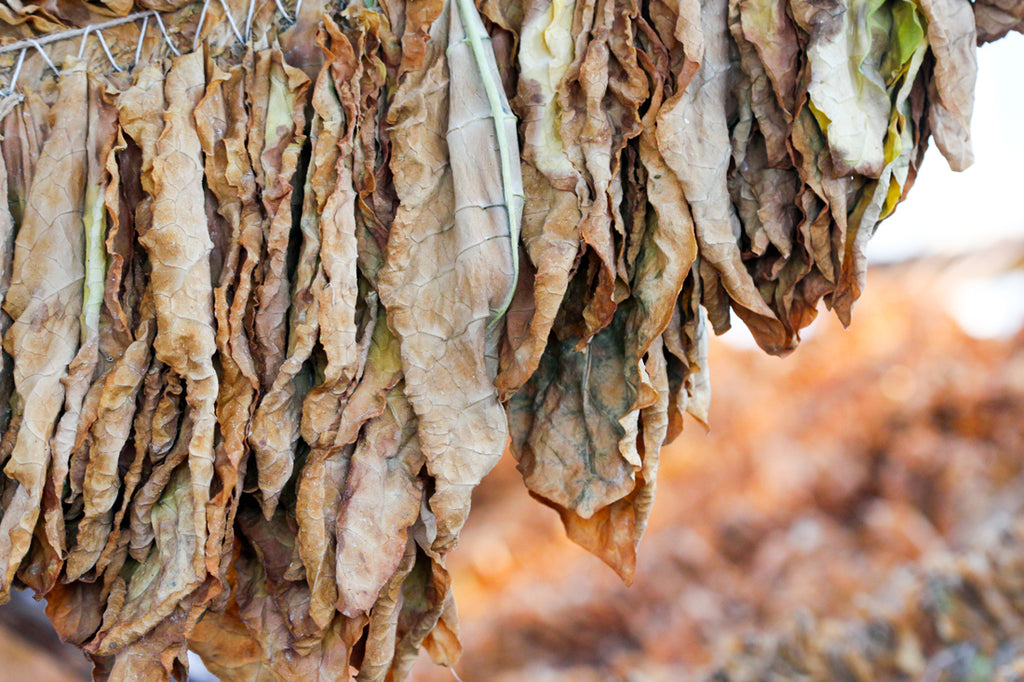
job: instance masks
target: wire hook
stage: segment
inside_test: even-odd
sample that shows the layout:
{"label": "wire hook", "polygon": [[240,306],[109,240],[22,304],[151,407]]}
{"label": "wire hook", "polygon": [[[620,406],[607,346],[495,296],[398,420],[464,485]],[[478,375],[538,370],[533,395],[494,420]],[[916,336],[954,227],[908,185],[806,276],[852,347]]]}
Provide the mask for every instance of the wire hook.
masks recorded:
{"label": "wire hook", "polygon": [[297,14],[295,20],[289,15],[281,0],[275,0],[275,3],[279,11],[288,22],[294,24],[297,19]]}
{"label": "wire hook", "polygon": [[80,45],[77,56],[78,59],[82,59],[83,57],[87,39],[91,30],[92,30],[92,26],[86,26],[82,35],[82,39]]}
{"label": "wire hook", "polygon": [[230,26],[238,41],[244,44],[246,42],[241,33],[231,13],[226,0],[220,0],[220,4],[222,5]]}
{"label": "wire hook", "polygon": [[57,77],[60,77],[60,72],[38,41],[30,37],[27,42],[36,49]]}
{"label": "wire hook", "polygon": [[192,45],[192,51],[196,51],[198,48],[203,26],[205,22],[210,0],[204,0],[195,32]]}
{"label": "wire hook", "polygon": [[23,48],[19,53],[11,79],[11,81],[5,95],[9,95],[14,93],[16,86],[24,60],[27,48]]}
{"label": "wire hook", "polygon": [[174,45],[170,38],[162,20],[160,13],[154,10],[151,14],[156,20],[160,31],[166,44],[175,56],[181,56],[180,52]]}
{"label": "wire hook", "polygon": [[149,15],[147,15],[143,18],[143,22],[140,31],[139,38],[134,57],[133,64],[133,68],[138,64],[140,59],[147,28],[148,28]]}
{"label": "wire hook", "polygon": [[100,43],[103,50],[112,66],[116,72],[121,72],[124,70],[116,63],[101,31],[96,31],[96,35]]}

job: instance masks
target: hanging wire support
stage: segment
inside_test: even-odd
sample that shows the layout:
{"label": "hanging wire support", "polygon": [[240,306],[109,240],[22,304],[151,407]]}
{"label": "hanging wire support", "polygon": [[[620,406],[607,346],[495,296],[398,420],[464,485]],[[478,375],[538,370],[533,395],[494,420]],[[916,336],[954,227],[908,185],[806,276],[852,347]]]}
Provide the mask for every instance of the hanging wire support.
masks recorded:
{"label": "hanging wire support", "polygon": [[133,68],[139,63],[140,59],[149,19],[148,15],[143,18],[143,22],[140,29],[139,39],[134,56],[133,64]]}
{"label": "hanging wire support", "polygon": [[210,0],[204,0],[197,26],[196,28],[192,45],[192,52],[196,51],[198,48],[203,26],[205,22]]}
{"label": "hanging wire support", "polygon": [[176,56],[181,56],[179,50],[175,47],[168,34],[159,12],[154,11],[150,14],[156,19],[157,24],[165,42],[171,51]]}
{"label": "hanging wire support", "polygon": [[34,39],[26,39],[27,42],[38,51],[47,64],[53,71],[56,76],[60,77],[60,72],[43,48],[41,43]]}
{"label": "hanging wire support", "polygon": [[103,50],[112,66],[116,72],[122,72],[123,70],[115,61],[105,39],[101,31],[96,31],[96,36],[100,43]]}
{"label": "hanging wire support", "polygon": [[281,0],[275,0],[275,3],[279,12],[280,12],[289,23],[295,23],[297,20],[297,13],[296,15],[296,19],[292,19],[292,18],[288,13]]}
{"label": "hanging wire support", "polygon": [[6,96],[11,94],[15,91],[16,86],[24,60],[27,48],[23,48],[20,52],[14,68],[8,89],[2,93]]}
{"label": "hanging wire support", "polygon": [[[55,74],[59,76],[59,71],[42,46],[81,36],[78,57],[83,57],[88,35],[95,32],[108,59],[115,70],[119,72],[124,70],[115,61],[101,32],[107,29],[142,20],[138,42],[135,53],[133,66],[139,62],[149,19],[154,18],[166,47],[176,56],[182,55],[171,39],[160,13],[155,10],[148,10],[79,28],[66,30],[24,39],[0,47],[0,54],[20,51],[19,57],[9,89],[1,92],[12,92],[23,63],[25,51],[29,48],[35,48]],[[255,0],[250,1],[246,23],[244,37],[228,7],[226,0],[219,0],[233,33],[239,42],[247,43],[251,32],[251,25],[255,9]],[[297,21],[303,0],[297,0],[294,10],[294,16],[290,15],[281,0],[274,0],[277,9],[287,21],[293,24]],[[192,49],[197,49],[210,0],[205,0],[197,27]]]}
{"label": "hanging wire support", "polygon": [[250,0],[247,13],[245,27],[245,40],[247,43],[250,39],[251,31],[251,25],[254,14],[255,6],[255,0]]}
{"label": "hanging wire support", "polygon": [[229,24],[239,43],[244,43],[246,42],[244,38],[232,16],[226,0],[219,0],[222,6]]}
{"label": "hanging wire support", "polygon": [[[96,30],[95,34],[108,60],[116,72],[120,72],[124,70],[116,63],[100,30]],[[82,36],[77,56],[79,60],[83,58],[88,36],[95,27],[91,26],[87,26]],[[141,40],[140,42],[140,50],[141,48]]]}
{"label": "hanging wire support", "polygon": [[[159,18],[159,13],[153,10],[149,10],[91,25],[84,28],[66,30],[17,41],[4,46],[0,47],[0,54],[16,51],[25,48],[48,44],[77,37],[92,31],[100,31],[136,21],[146,16],[156,16],[162,27],[162,22]],[[173,47],[165,30],[163,30],[165,39],[169,46],[176,54],[180,54]]]}
{"label": "hanging wire support", "polygon": [[87,26],[82,36],[77,56],[78,59],[82,59],[86,45],[87,39],[93,27]]}

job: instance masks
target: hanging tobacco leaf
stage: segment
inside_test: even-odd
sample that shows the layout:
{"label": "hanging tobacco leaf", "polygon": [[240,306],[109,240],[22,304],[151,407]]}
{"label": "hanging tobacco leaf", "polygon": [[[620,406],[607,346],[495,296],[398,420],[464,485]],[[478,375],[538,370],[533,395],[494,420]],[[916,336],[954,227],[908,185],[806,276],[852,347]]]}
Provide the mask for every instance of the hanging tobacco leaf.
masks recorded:
{"label": "hanging tobacco leaf", "polygon": [[190,648],[223,680],[402,679],[422,648],[439,664],[453,665],[461,651],[450,575],[445,565],[470,512],[472,492],[510,444],[530,493],[560,514],[568,535],[630,581],[655,493],[660,447],[682,430],[684,413],[709,424],[708,331],[724,332],[737,314],[768,353],[791,351],[823,301],[846,323],[864,284],[866,243],[910,188],[930,137],[956,170],[969,166],[976,45],[1024,26],[1021,1],[685,0],[392,1],[377,3],[108,0],[5,4],[0,11],[2,161],[0,223],[0,466],[0,600],[15,586],[35,589],[61,635],[87,652],[102,679],[184,679]]}

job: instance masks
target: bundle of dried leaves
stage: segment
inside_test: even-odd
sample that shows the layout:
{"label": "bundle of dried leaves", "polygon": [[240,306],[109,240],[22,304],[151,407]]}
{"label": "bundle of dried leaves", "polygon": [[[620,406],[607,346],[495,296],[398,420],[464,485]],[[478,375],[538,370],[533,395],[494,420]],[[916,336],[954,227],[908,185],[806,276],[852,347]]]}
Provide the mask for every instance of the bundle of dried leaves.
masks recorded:
{"label": "bundle of dried leaves", "polygon": [[279,2],[158,0],[10,3],[0,7],[3,44],[71,31],[75,38],[0,56],[17,90],[2,100],[4,211],[0,212],[0,291],[3,295],[0,594],[22,585],[45,597],[54,625],[93,659],[102,680],[159,679],[182,674],[189,646],[224,680],[375,679],[402,679],[422,647],[442,665],[458,657],[457,623],[445,561],[467,517],[473,489],[511,443],[530,493],[559,512],[571,537],[630,579],[655,488],[659,448],[681,430],[684,412],[706,422],[709,396],[705,319],[721,333],[735,311],[769,353],[789,351],[823,299],[846,321],[863,284],[866,241],[909,189],[930,134],[955,169],[968,165],[976,42],[1020,27],[1021,2],[971,5],[965,0],[811,2],[807,0],[551,1],[390,0],[341,8],[316,0],[285,7]]}

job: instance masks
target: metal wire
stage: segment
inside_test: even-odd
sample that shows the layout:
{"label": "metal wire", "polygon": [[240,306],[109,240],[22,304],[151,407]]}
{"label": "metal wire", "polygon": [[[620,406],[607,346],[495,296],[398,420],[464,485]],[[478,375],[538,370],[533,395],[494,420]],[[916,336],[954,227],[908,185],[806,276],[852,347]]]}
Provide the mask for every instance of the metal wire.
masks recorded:
{"label": "metal wire", "polygon": [[143,18],[143,22],[140,31],[139,38],[134,57],[133,66],[137,65],[140,59],[146,32],[148,25],[149,17],[148,15]]}
{"label": "metal wire", "polygon": [[288,13],[286,9],[280,0],[275,0],[275,3],[279,11],[290,24],[295,22]]}
{"label": "metal wire", "polygon": [[23,64],[27,48],[23,48],[20,52],[13,72],[9,86],[5,94],[9,95],[13,93]]}
{"label": "metal wire", "polygon": [[[0,47],[0,54],[17,51],[19,54],[12,73],[10,83],[6,90],[0,89],[0,95],[9,95],[14,93],[27,51],[30,47],[36,50],[56,76],[60,77],[60,71],[44,49],[45,45],[77,37],[81,38],[78,53],[79,59],[84,56],[88,36],[94,33],[111,67],[117,72],[124,72],[124,67],[118,65],[103,35],[103,30],[142,20],[132,66],[137,65],[140,61],[150,18],[155,19],[162,38],[169,51],[176,56],[181,56],[181,52],[174,44],[162,19],[161,13],[155,10],[147,10],[80,28],[61,31],[20,40]],[[253,20],[256,7],[256,0],[250,0],[245,21],[243,33],[228,7],[227,0],[219,0],[232,31],[237,41],[244,44],[248,43],[251,37]],[[290,24],[296,24],[304,0],[296,0],[292,13],[288,11],[282,0],[274,0],[277,11]],[[204,0],[192,46],[193,51],[198,48],[210,1]]]}
{"label": "metal wire", "polygon": [[57,32],[22,40],[0,47],[0,54],[11,52],[27,47],[33,47],[37,44],[44,45],[76,37],[95,30],[103,30],[124,24],[134,22],[145,16],[159,14],[152,10],[133,14],[80,28]]}
{"label": "metal wire", "polygon": [[53,71],[56,76],[60,76],[60,71],[59,71],[38,41],[34,39],[27,39],[27,42],[36,49],[45,61]]}
{"label": "metal wire", "polygon": [[96,35],[100,43],[103,50],[112,66],[116,72],[124,71],[115,61],[103,36],[102,32],[98,31],[97,30]]}
{"label": "metal wire", "polygon": [[87,26],[84,31],[77,56],[78,59],[82,59],[84,54],[85,49],[88,36],[92,27],[91,26]]}
{"label": "metal wire", "polygon": [[229,24],[239,43],[245,43],[246,41],[237,26],[227,4],[227,0],[219,0],[222,6]]}
{"label": "metal wire", "polygon": [[245,27],[245,39],[247,43],[250,39],[251,31],[251,23],[254,15],[255,7],[255,0],[250,0],[247,13]]}
{"label": "metal wire", "polygon": [[159,28],[166,44],[175,56],[181,56],[181,54],[173,44],[163,23],[161,16],[159,12],[153,11],[152,15],[156,20]]}
{"label": "metal wire", "polygon": [[202,30],[206,17],[210,0],[204,0],[197,26],[196,28],[192,45],[192,52],[199,48],[198,47]]}

